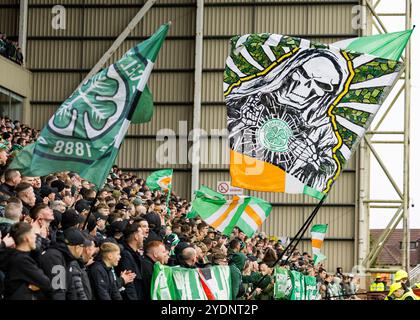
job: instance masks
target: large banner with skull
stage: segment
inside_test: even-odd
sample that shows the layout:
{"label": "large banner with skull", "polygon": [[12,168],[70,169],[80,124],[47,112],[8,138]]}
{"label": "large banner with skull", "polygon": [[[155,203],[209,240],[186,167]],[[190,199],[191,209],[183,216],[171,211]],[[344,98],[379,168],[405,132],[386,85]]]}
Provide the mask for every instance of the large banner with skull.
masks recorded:
{"label": "large banner with skull", "polygon": [[43,129],[37,142],[25,148],[9,167],[24,171],[24,175],[37,176],[42,176],[52,172],[73,171],[78,173],[84,178],[100,187],[104,182],[115,159],[137,107],[142,108],[140,98],[152,70],[159,51],[168,32],[169,24],[165,24],[160,27],[155,34],[130,50],[119,60],[110,66],[104,69],[80,86],[58,109]]}
{"label": "large banner with skull", "polygon": [[231,38],[231,54],[227,58],[224,76],[224,92],[227,108],[227,123],[231,152],[231,169],[232,185],[252,190],[295,193],[302,193],[320,199],[327,193],[349,159],[402,70],[402,64],[396,61],[354,51],[349,51],[303,39],[275,34],[250,34]]}

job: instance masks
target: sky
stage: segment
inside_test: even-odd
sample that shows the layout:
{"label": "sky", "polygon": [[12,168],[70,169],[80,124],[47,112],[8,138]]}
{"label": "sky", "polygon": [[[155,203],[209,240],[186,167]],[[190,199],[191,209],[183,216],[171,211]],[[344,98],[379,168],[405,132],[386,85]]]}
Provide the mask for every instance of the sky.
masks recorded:
{"label": "sky", "polygon": [[[412,59],[411,72],[412,77],[411,82],[410,149],[411,159],[409,180],[410,178],[410,228],[420,228],[420,141],[420,127],[416,124],[420,123],[420,111],[418,107],[420,99],[420,59],[418,58],[420,54],[420,1],[414,0],[412,3],[412,23],[417,26],[412,35],[411,40],[411,55]],[[402,145],[392,145],[376,144],[374,145],[401,190],[402,186],[403,173],[402,169],[403,157],[403,149]],[[372,155],[371,164],[371,199],[398,199],[398,196],[391,185],[376,161]],[[385,131],[403,131],[404,117],[403,119],[404,101],[402,94],[386,119],[378,130]],[[371,209],[370,214],[370,229],[385,228],[397,209]],[[404,12],[405,5],[405,1],[401,0],[382,0],[376,11],[379,12]],[[405,17],[382,17],[388,32],[405,30]],[[393,93],[388,97],[386,102],[377,116],[371,127],[372,130],[376,123],[381,116],[392,99],[395,95],[396,91],[394,87]],[[386,139],[395,140],[403,140],[403,135],[398,136],[376,136],[374,140],[382,140]],[[373,34],[378,33],[373,27]],[[402,223],[399,223],[398,228],[402,228]],[[398,83],[397,87],[402,84]]]}

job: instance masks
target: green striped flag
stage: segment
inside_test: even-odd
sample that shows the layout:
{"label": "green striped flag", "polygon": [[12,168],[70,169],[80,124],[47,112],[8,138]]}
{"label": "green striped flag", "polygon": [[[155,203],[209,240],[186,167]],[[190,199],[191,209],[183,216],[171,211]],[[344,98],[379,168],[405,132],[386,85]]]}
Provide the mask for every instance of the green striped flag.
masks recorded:
{"label": "green striped flag", "polygon": [[146,180],[146,184],[152,191],[157,190],[161,190],[167,192],[165,191],[171,190],[172,184],[173,169],[163,169],[165,170],[161,170],[153,172]]}
{"label": "green striped flag", "polygon": [[207,268],[188,269],[177,266],[171,267],[156,263],[154,267],[154,271],[151,284],[151,296],[152,300],[231,300],[232,291],[231,284],[230,270],[228,266],[214,266]]}
{"label": "green striped flag", "polygon": [[270,203],[258,198],[249,196],[234,196],[232,200],[227,200],[220,194],[204,186],[202,186],[199,190],[195,192],[196,197],[192,204],[192,214],[188,216],[193,216],[197,214],[201,216],[205,222],[224,234],[229,236],[235,226],[239,227],[248,237],[252,237],[255,232],[263,223],[270,213],[272,208]]}
{"label": "green striped flag", "polygon": [[328,228],[328,224],[318,224],[313,226],[311,230],[312,244],[312,250],[313,254],[315,257],[315,259],[318,254],[320,254],[324,239]]}
{"label": "green striped flag", "polygon": [[327,257],[320,252],[319,253],[315,255],[314,260],[314,266],[316,266],[323,261],[327,259]]}
{"label": "green striped flag", "polygon": [[[142,105],[147,96],[142,100],[143,93],[157,57],[169,29],[169,23],[160,27],[154,35],[131,49],[118,61],[98,73],[80,86],[58,109],[43,129],[39,138],[35,143],[24,148],[8,168],[20,170],[24,175],[33,176],[43,176],[53,172],[72,171],[101,188],[114,162],[137,108],[146,116],[141,119],[135,118],[136,122],[146,121],[150,114],[149,110],[145,110]],[[149,103],[145,109],[151,108]]]}
{"label": "green striped flag", "polygon": [[336,42],[331,45],[342,49],[369,54],[374,56],[397,61],[401,56],[408,42],[414,29],[404,30],[404,31],[381,34],[369,36],[348,39]]}

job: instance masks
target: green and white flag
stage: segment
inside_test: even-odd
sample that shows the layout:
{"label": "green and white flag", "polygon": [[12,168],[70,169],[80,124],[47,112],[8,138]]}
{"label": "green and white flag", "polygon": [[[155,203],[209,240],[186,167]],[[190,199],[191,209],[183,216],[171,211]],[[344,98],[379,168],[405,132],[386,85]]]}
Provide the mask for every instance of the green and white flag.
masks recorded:
{"label": "green and white flag", "polygon": [[292,290],[292,285],[290,277],[287,269],[281,267],[277,267],[276,266],[274,275],[275,279],[274,288],[274,297],[275,299],[284,300],[288,300],[290,297]]}
{"label": "green and white flag", "polygon": [[315,257],[319,254],[320,254],[324,239],[328,228],[328,224],[316,224],[318,225],[314,225],[311,229],[311,233],[312,241],[311,239],[312,245],[312,250],[313,254]]}
{"label": "green and white flag", "polygon": [[171,267],[156,263],[154,267],[154,271],[151,284],[151,296],[152,300],[231,300],[232,292],[230,270],[228,266],[214,266],[207,268],[188,269],[177,266]]}
{"label": "green and white flag", "polygon": [[25,175],[36,176],[43,176],[53,172],[70,171],[76,172],[82,177],[101,188],[117,155],[121,144],[125,136],[134,113],[144,113],[144,118],[136,117],[136,122],[146,121],[150,114],[150,110],[135,110],[142,107],[142,95],[160,49],[168,32],[169,24],[164,24],[150,38],[131,49],[118,61],[95,75],[83,84],[62,104],[43,129],[39,138],[36,143],[25,148],[11,164],[10,168],[21,170]]}
{"label": "green and white flag", "polygon": [[365,53],[378,57],[398,61],[408,42],[414,29],[404,30],[404,31],[381,34],[369,36],[347,39],[336,42],[330,45],[338,48],[356,52]]}
{"label": "green and white flag", "polygon": [[316,256],[315,254],[314,261],[314,265],[316,266],[323,261],[327,259],[327,257],[320,252],[320,254],[319,252]]}
{"label": "green and white flag", "polygon": [[165,170],[161,170],[153,172],[150,176],[148,176],[146,180],[146,184],[152,191],[159,190],[167,191],[172,189],[172,183],[173,169],[163,169]]}
{"label": "green and white flag", "polygon": [[226,200],[224,196],[204,186],[195,192],[196,197],[192,204],[192,214],[188,216],[190,217],[197,213],[208,224],[224,234],[229,236],[235,226],[239,227],[248,237],[252,237],[255,232],[263,223],[270,213],[272,208],[271,204],[259,198],[248,196],[234,196],[232,200]]}
{"label": "green and white flag", "polygon": [[304,300],[305,298],[305,287],[304,282],[303,275],[299,272],[293,270],[288,272],[291,279],[292,286],[292,290],[290,296],[290,300]]}
{"label": "green and white flag", "polygon": [[315,277],[311,276],[303,276],[304,283],[305,289],[305,296],[304,300],[317,300],[318,294],[317,285],[317,281]]}

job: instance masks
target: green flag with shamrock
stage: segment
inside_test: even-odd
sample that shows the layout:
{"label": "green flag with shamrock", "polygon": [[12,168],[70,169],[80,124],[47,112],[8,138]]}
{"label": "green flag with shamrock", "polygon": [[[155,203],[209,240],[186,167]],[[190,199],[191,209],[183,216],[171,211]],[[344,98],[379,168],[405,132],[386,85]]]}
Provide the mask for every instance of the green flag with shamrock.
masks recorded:
{"label": "green flag with shamrock", "polygon": [[[143,91],[148,92],[145,87],[154,65],[155,61],[169,29],[169,24],[164,24],[148,39],[131,49],[118,61],[95,75],[83,84],[62,104],[43,129],[39,138],[34,145],[30,145],[19,154],[8,168],[22,170],[26,175],[35,176],[42,176],[53,172],[70,171],[75,172],[98,187],[102,186],[116,157],[131,122],[145,122],[150,115],[150,110],[143,110],[144,119],[133,116],[142,112],[135,109],[141,109],[145,99],[142,95]],[[150,99],[147,92],[146,100]]]}

